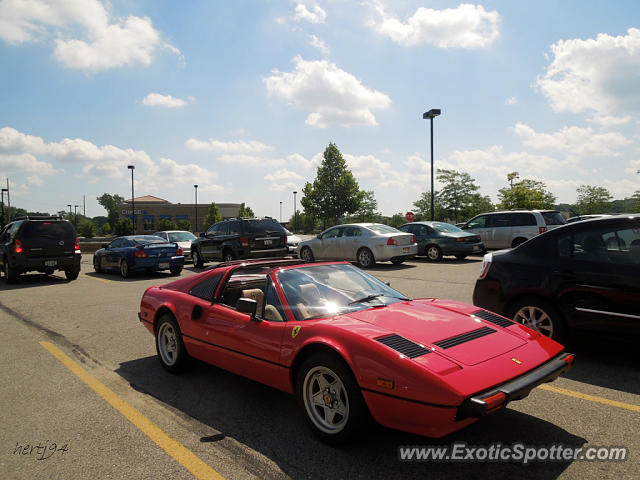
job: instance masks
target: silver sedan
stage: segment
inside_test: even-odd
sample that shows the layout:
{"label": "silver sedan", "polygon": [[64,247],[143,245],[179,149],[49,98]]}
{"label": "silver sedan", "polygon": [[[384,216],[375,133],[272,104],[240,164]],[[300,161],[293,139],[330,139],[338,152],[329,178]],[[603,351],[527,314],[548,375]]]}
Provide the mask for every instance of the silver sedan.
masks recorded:
{"label": "silver sedan", "polygon": [[400,264],[407,259],[414,258],[417,253],[416,237],[412,234],[402,232],[392,227],[383,224],[371,223],[358,223],[341,225],[329,228],[314,238],[300,243],[297,248],[298,255],[301,259],[311,262],[318,260],[341,260],[354,261],[363,268],[372,267],[376,261],[390,261],[395,264]]}

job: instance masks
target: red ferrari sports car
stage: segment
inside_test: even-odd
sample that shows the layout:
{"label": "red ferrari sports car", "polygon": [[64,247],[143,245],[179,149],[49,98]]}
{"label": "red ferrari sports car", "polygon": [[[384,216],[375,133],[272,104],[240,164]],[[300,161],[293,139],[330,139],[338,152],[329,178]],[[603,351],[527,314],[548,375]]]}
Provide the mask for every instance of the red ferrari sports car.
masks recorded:
{"label": "red ferrari sports car", "polygon": [[483,309],[453,301],[433,299],[409,299],[386,284],[350,264],[341,262],[307,264],[297,259],[230,261],[207,271],[160,286],[149,287],[142,297],[139,318],[155,337],[158,356],[163,367],[170,372],[180,372],[192,357],[296,395],[307,423],[326,442],[341,443],[357,433],[370,414],[384,426],[437,438],[452,433],[505,406],[510,401],[524,398],[536,385],[551,381],[570,368],[575,356],[563,352],[563,346],[528,328]]}

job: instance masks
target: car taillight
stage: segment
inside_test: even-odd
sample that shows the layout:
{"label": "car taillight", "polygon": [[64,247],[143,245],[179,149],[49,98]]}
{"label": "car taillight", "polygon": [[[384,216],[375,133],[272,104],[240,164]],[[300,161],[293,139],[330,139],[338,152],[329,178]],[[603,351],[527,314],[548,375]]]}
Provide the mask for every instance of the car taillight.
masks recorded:
{"label": "car taillight", "polygon": [[16,239],[14,249],[15,247],[15,253],[18,254],[22,253],[23,251],[22,242],[18,239]]}
{"label": "car taillight", "polygon": [[183,249],[180,247],[178,247],[176,252],[176,256],[177,255],[179,256],[184,255]]}
{"label": "car taillight", "polygon": [[547,227],[545,226],[540,226],[539,229],[539,233],[541,234],[546,232],[547,231]]}
{"label": "car taillight", "polygon": [[244,236],[242,237],[240,237],[240,242],[242,247],[248,247],[249,245],[249,241],[248,237]]}
{"label": "car taillight", "polygon": [[74,250],[76,251],[80,251],[80,246],[79,237],[76,237],[75,240]]}
{"label": "car taillight", "polygon": [[148,256],[146,252],[142,249],[138,249],[134,252],[134,256],[137,258],[147,258]]}
{"label": "car taillight", "polygon": [[492,253],[488,253],[484,255],[483,260],[481,272],[480,271],[479,279],[484,279],[486,276],[490,268],[492,261]]}
{"label": "car taillight", "polygon": [[392,237],[389,237],[387,243],[387,245],[391,246],[395,245],[398,245],[398,243],[396,239]]}
{"label": "car taillight", "polygon": [[411,243],[415,243],[417,242],[416,235],[412,235]]}

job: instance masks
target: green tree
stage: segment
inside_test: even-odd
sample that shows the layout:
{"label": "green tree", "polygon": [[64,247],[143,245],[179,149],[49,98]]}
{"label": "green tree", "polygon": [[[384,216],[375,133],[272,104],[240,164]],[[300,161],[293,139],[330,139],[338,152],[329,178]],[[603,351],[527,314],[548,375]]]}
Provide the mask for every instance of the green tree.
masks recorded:
{"label": "green tree", "polygon": [[317,170],[316,179],[311,183],[307,182],[303,189],[301,203],[305,212],[315,218],[320,218],[324,221],[331,220],[337,223],[339,219],[345,215],[357,212],[360,207],[361,197],[358,184],[336,145],[331,142],[323,154],[323,159]]}
{"label": "green tree", "polygon": [[494,211],[495,207],[491,200],[489,196],[484,196],[478,193],[471,194],[471,198],[469,207],[463,211],[461,217],[460,221],[466,221],[477,215],[481,213],[490,212]]}
{"label": "green tree", "polygon": [[[431,220],[431,192],[423,192],[417,200],[413,203],[414,209],[415,207],[416,220]],[[434,191],[434,219],[439,221],[444,220],[444,216],[443,216],[439,198],[438,191]]]}
{"label": "green tree", "polygon": [[238,215],[238,217],[247,217],[251,218],[255,217],[255,215],[253,211],[250,207],[246,206],[245,207],[245,203],[241,203]]}
{"label": "green tree", "polygon": [[361,222],[375,222],[377,215],[376,211],[378,207],[374,192],[372,191],[360,191],[360,207],[357,212],[357,215]]}
{"label": "green tree", "polygon": [[187,220],[182,219],[184,220],[179,220],[177,224],[177,228],[178,230],[191,231],[191,223]]}
{"label": "green tree", "polygon": [[479,186],[475,184],[475,180],[467,173],[461,173],[454,170],[438,169],[436,178],[443,186],[437,195],[441,209],[441,215],[458,223],[461,218],[471,218],[471,213],[478,210],[477,202],[485,206],[489,197],[483,197],[478,194]]}
{"label": "green tree", "polygon": [[517,209],[540,209],[553,208],[556,198],[553,194],[548,191],[544,182],[527,179],[524,179],[514,183],[510,188],[503,188],[499,190],[498,197],[500,201],[499,208],[508,210]]}
{"label": "green tree", "polygon": [[116,236],[132,235],[133,231],[133,224],[132,220],[128,218],[125,218],[115,223],[114,232]]}
{"label": "green tree", "polygon": [[219,211],[218,207],[215,203],[211,203],[204,220],[202,226],[202,230],[205,231],[209,229],[212,225],[222,220],[222,217]]}
{"label": "green tree", "polygon": [[83,220],[79,222],[79,226],[78,231],[80,235],[86,238],[94,238],[97,232],[97,227],[93,221],[87,219],[83,219]]}
{"label": "green tree", "polygon": [[406,221],[405,215],[401,213],[396,213],[389,219],[388,224],[389,225],[396,228],[402,225],[407,222]]}
{"label": "green tree", "polygon": [[167,218],[163,218],[158,221],[157,228],[158,231],[173,230],[177,230],[178,228],[177,224],[169,219]]}
{"label": "green tree", "polygon": [[631,198],[634,202],[633,211],[636,212],[640,212],[640,190],[636,191],[635,191]]}
{"label": "green tree", "polygon": [[603,213],[608,210],[609,204],[613,197],[607,189],[603,187],[584,185],[582,185],[577,188],[577,198],[576,207],[580,215],[589,214]]}
{"label": "green tree", "polygon": [[515,171],[507,174],[507,180],[508,180],[510,184],[510,188],[513,188],[514,182],[514,181],[519,179],[519,173],[516,171]]}
{"label": "green tree", "polygon": [[[308,214],[301,212],[297,209],[297,223],[295,229],[297,232],[310,233],[318,229],[317,220],[313,217]],[[295,219],[295,215],[292,215],[289,221],[289,229],[293,231]]]}
{"label": "green tree", "polygon": [[112,228],[111,230],[111,226],[109,222],[107,222],[102,225],[101,230],[104,235],[108,235],[111,234]]}
{"label": "green tree", "polygon": [[105,193],[97,198],[98,203],[107,211],[108,215],[108,221],[111,225],[115,225],[118,221],[118,207],[124,202],[124,198],[118,194],[112,195]]}

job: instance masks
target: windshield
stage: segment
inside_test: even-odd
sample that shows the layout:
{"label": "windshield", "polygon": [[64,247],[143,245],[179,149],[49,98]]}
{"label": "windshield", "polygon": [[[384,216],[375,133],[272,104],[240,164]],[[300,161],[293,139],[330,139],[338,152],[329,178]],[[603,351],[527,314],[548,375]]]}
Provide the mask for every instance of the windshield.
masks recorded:
{"label": "windshield", "polygon": [[446,223],[432,223],[433,227],[436,231],[444,233],[458,233],[463,231],[459,228],[453,225]]}
{"label": "windshield", "polygon": [[372,224],[374,225],[369,225],[365,227],[378,233],[404,233],[399,231],[395,228],[387,225],[381,224]]}
{"label": "windshield", "polygon": [[162,238],[157,236],[148,235],[146,236],[138,236],[129,239],[136,245],[145,245],[152,244],[167,243],[167,241]]}
{"label": "windshield", "polygon": [[283,290],[286,299],[296,319],[302,320],[325,317],[373,307],[381,307],[404,300],[409,300],[405,296],[374,277],[349,264],[317,265],[284,270],[278,273],[278,280]]}
{"label": "windshield", "polygon": [[547,225],[563,225],[567,223],[565,219],[562,214],[556,211],[550,211],[548,212],[542,212],[542,215]]}
{"label": "windshield", "polygon": [[174,242],[187,242],[191,241],[197,237],[190,232],[185,231],[183,232],[173,232],[168,234],[169,241]]}

